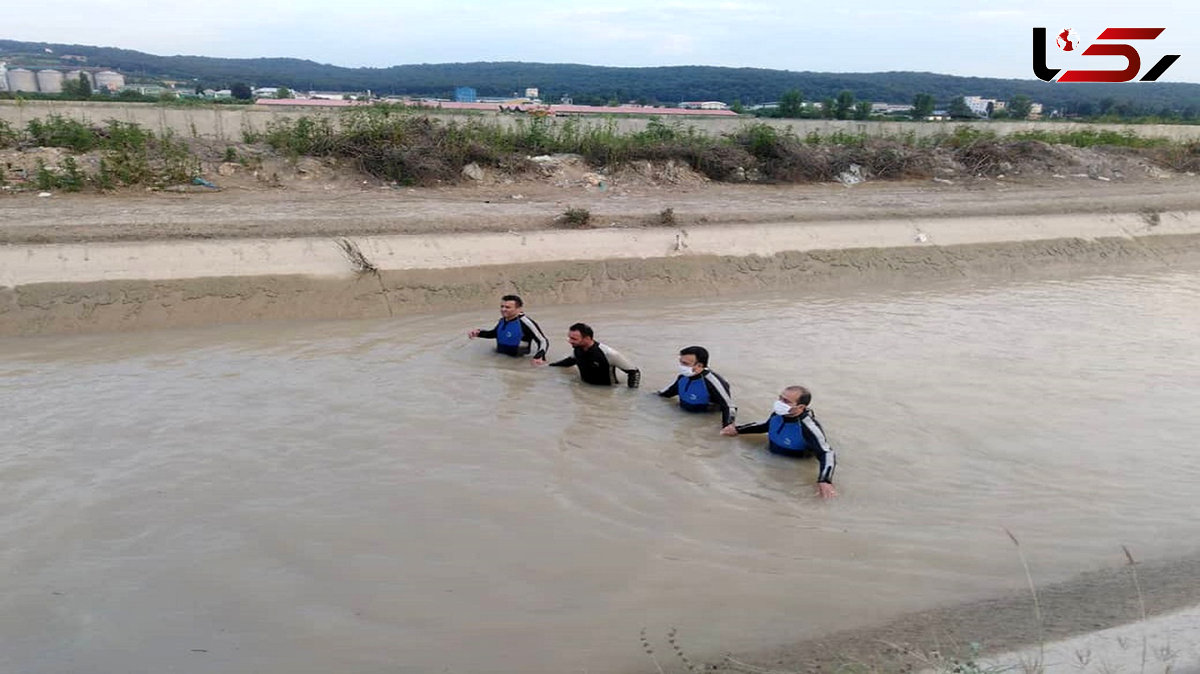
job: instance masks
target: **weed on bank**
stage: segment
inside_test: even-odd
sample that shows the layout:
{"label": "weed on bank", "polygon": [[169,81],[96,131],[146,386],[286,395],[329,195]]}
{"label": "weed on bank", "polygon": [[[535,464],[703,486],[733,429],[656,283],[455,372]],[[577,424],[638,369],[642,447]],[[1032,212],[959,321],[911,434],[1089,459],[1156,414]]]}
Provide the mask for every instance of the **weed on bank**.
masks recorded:
{"label": "weed on bank", "polygon": [[[422,186],[457,183],[470,163],[515,175],[538,170],[533,156],[559,154],[578,155],[597,169],[612,169],[634,161],[678,162],[717,182],[806,183],[853,179],[893,180],[929,178],[936,175],[997,177],[1027,164],[1044,165],[1063,160],[1054,151],[1060,146],[1134,154],[1157,166],[1180,172],[1200,171],[1200,142],[1181,143],[1107,130],[1029,131],[1002,137],[975,127],[960,126],[942,134],[920,138],[911,132],[884,138],[845,133],[797,135],[791,129],[753,122],[716,136],[679,121],[651,117],[637,130],[627,130],[612,118],[553,117],[535,113],[515,115],[507,120],[478,116],[434,118],[425,109],[379,103],[328,114],[280,118],[268,123],[265,131],[243,130],[244,145],[257,145],[293,161],[307,156],[335,160],[384,182]],[[191,182],[201,176],[203,164],[195,147],[171,132],[155,133],[133,123],[110,120],[99,126],[54,114],[17,128],[0,121],[0,148],[61,148],[71,155],[51,163],[45,161],[18,177],[10,165],[0,180],[22,180],[31,187],[72,191],[141,185],[158,187]],[[225,146],[225,162],[241,158],[236,148]]]}

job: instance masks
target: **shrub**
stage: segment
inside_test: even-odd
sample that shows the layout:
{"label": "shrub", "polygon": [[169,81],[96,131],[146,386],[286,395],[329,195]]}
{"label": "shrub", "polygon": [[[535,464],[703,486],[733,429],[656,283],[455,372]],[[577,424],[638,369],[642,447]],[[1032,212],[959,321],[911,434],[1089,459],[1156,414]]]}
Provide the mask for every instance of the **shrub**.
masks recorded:
{"label": "shrub", "polygon": [[58,147],[67,148],[77,152],[86,152],[96,148],[100,143],[100,135],[89,126],[79,121],[57,115],[49,115],[44,120],[34,119],[29,121],[26,126],[26,131],[32,142],[38,146],[45,147]]}
{"label": "shrub", "polygon": [[584,208],[570,207],[561,216],[564,223],[570,226],[578,228],[586,228],[590,226],[591,220],[591,214],[589,210]]}
{"label": "shrub", "polygon": [[7,121],[0,120],[0,148],[6,147],[10,147],[16,144],[18,137],[17,133]]}

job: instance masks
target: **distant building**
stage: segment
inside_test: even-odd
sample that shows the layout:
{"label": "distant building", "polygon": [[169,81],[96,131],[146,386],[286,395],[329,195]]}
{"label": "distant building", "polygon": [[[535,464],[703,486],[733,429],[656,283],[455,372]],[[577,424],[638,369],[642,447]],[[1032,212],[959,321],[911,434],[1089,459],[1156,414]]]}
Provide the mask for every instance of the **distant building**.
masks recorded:
{"label": "distant building", "polygon": [[43,93],[55,94],[63,92],[63,72],[52,69],[43,69],[35,73],[39,91]]}
{"label": "distant building", "polygon": [[12,92],[37,92],[38,89],[36,77],[33,71],[23,68],[15,68],[7,71],[8,90]]}
{"label": "distant building", "polygon": [[78,83],[81,79],[86,80],[91,89],[95,89],[95,85],[92,73],[81,69],[75,69],[67,72],[64,76],[64,81],[67,82]]}
{"label": "distant building", "polygon": [[455,87],[454,96],[454,102],[474,103],[478,100],[476,88],[465,86]]}
{"label": "distant building", "polygon": [[7,69],[6,62],[0,61],[0,92],[8,92],[7,73]]}
{"label": "distant building", "polygon": [[878,102],[872,102],[871,109],[872,114],[884,114],[911,113],[913,105],[909,104],[902,104]]}
{"label": "distant building", "polygon": [[175,93],[171,89],[158,85],[137,85],[126,87],[126,90],[131,90],[143,95],[152,96],[159,96],[165,93],[171,94]]}
{"label": "distant building", "polygon": [[348,97],[352,97],[353,94],[346,92],[330,92],[326,91],[322,92],[315,91],[311,91],[307,94],[310,99],[323,100],[344,100]]}
{"label": "distant building", "polygon": [[115,92],[125,87],[125,77],[119,73],[109,70],[96,73],[93,77],[97,89],[105,89],[111,92]]}
{"label": "distant building", "polygon": [[253,89],[252,94],[254,99],[261,98],[274,98],[280,89],[287,87],[273,86],[269,86],[265,87],[260,87]]}
{"label": "distant building", "polygon": [[963,99],[966,106],[977,116],[986,118],[989,114],[989,104],[995,105],[995,99],[984,98],[979,96],[964,96]]}
{"label": "distant building", "polygon": [[1043,104],[1035,102],[1031,104],[1028,118],[1032,120],[1041,118],[1044,112],[1044,108]]}
{"label": "distant building", "polygon": [[539,89],[536,87],[525,88],[525,97],[532,100],[535,100],[539,98]]}
{"label": "distant building", "polygon": [[679,103],[679,107],[683,109],[710,110],[726,110],[730,107],[723,102],[717,101],[688,101]]}

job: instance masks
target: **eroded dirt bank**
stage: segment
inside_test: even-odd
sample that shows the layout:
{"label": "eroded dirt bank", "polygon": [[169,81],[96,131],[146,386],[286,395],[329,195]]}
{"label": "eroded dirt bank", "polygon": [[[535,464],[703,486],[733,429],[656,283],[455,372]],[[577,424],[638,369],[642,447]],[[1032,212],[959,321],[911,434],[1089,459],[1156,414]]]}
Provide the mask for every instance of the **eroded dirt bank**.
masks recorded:
{"label": "eroded dirt bank", "polygon": [[[0,200],[0,335],[23,335],[183,327],[252,320],[365,318],[490,305],[498,293],[517,291],[538,303],[608,301],[637,296],[707,295],[798,287],[869,287],[978,276],[1011,277],[1045,273],[1088,273],[1194,264],[1199,230],[1200,180],[1194,176],[1104,182],[1081,175],[1041,181],[982,180],[780,186],[714,184],[677,173],[595,176],[568,162],[552,178],[511,182],[499,177],[481,184],[421,190],[366,184],[313,167],[283,187],[263,187],[256,179],[215,192],[51,195],[9,194]],[[561,217],[568,208],[586,209],[592,217],[585,227],[572,226]],[[363,251],[366,270],[340,247],[344,241]]]}
{"label": "eroded dirt bank", "polygon": [[[26,335],[185,327],[256,320],[369,318],[491,305],[497,295],[517,291],[539,304],[609,301],[639,296],[712,296],[790,288],[821,289],[916,285],[940,279],[985,278],[1035,278],[1046,275],[1161,270],[1200,262],[1200,233],[1182,233],[1128,237],[1064,238],[939,246],[871,247],[780,252],[772,255],[722,256],[707,254],[639,259],[568,260],[436,269],[386,269],[352,272],[347,261],[341,275],[320,277],[301,274],[42,282],[0,288],[0,335]],[[322,239],[326,249],[335,245]]]}

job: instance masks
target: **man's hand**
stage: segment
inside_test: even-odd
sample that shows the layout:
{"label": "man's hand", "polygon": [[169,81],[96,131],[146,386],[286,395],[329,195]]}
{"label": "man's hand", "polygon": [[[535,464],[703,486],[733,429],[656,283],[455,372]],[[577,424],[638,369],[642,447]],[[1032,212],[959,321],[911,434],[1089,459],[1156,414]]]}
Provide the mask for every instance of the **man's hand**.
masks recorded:
{"label": "man's hand", "polygon": [[478,337],[481,329],[473,329],[468,332],[469,339],[474,339]]}
{"label": "man's hand", "polygon": [[823,499],[833,498],[837,496],[837,491],[832,483],[822,482],[818,482],[816,486],[818,494]]}
{"label": "man's hand", "polygon": [[547,365],[547,361],[544,359],[535,358],[531,360],[531,365],[536,367],[543,366]]}
{"label": "man's hand", "polygon": [[721,429],[720,434],[723,436],[728,436],[730,437],[739,435],[736,426],[733,424],[729,424]]}

